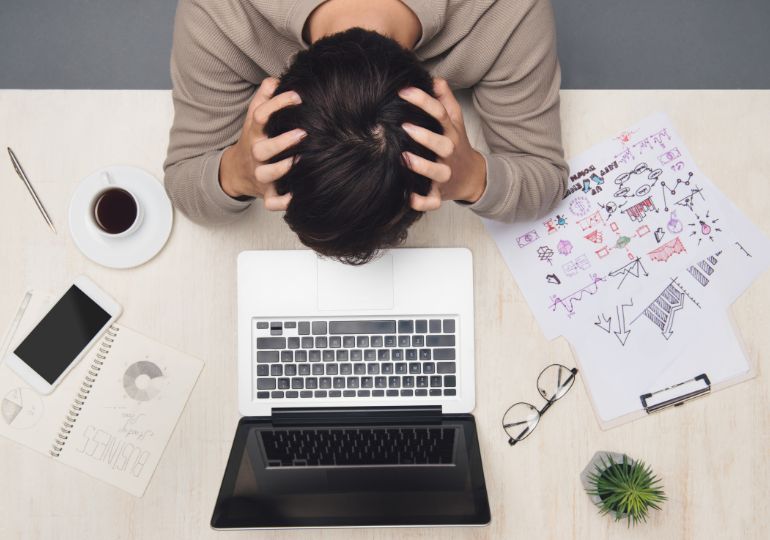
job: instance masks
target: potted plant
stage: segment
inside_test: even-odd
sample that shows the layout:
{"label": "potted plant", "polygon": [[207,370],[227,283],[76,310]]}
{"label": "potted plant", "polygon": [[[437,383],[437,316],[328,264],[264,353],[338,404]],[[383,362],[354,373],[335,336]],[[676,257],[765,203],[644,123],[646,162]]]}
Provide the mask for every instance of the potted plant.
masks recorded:
{"label": "potted plant", "polygon": [[614,516],[616,520],[627,519],[628,526],[646,521],[650,507],[659,510],[659,504],[666,500],[660,481],[653,473],[650,467],[640,460],[633,460],[624,454],[598,451],[581,475],[581,479],[588,494],[600,510],[600,514],[609,514]]}

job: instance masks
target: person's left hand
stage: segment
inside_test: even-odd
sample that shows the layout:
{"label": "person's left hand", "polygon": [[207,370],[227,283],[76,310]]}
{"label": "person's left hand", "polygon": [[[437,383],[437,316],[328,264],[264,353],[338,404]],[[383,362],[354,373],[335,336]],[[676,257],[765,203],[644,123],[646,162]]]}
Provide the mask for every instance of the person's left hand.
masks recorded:
{"label": "person's left hand", "polygon": [[409,136],[418,143],[435,153],[437,157],[436,163],[409,152],[403,152],[404,161],[411,170],[431,180],[431,189],[426,197],[412,192],[410,203],[413,209],[420,211],[438,210],[442,200],[459,200],[473,203],[480,198],[486,188],[486,163],[484,157],[477,151],[473,149],[468,139],[460,106],[444,79],[434,79],[434,89],[437,99],[417,88],[409,87],[399,91],[399,96],[406,101],[422,109],[440,122],[444,130],[443,135],[415,125],[407,123],[402,126]]}

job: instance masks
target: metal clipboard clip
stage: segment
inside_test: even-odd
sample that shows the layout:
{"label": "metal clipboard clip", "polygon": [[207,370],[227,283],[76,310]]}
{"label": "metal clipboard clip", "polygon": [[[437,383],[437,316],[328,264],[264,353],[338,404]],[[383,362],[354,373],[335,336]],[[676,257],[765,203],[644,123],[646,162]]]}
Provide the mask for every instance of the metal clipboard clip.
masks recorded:
{"label": "metal clipboard clip", "polygon": [[711,383],[707,375],[704,373],[693,378],[650,393],[640,395],[640,399],[645,411],[649,414],[674,406],[679,406],[690,400],[694,399],[702,395],[710,393],[711,389]]}

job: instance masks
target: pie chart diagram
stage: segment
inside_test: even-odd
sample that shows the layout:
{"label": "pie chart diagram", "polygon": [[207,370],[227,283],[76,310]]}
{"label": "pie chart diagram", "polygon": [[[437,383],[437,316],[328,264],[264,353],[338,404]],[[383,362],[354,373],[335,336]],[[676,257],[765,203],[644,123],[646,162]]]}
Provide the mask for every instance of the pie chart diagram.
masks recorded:
{"label": "pie chart diagram", "polygon": [[42,415],[43,409],[43,404],[39,396],[33,391],[27,388],[18,387],[11,390],[4,396],[0,405],[0,413],[5,423],[12,427],[19,429],[26,429],[32,427],[38,422]]}
{"label": "pie chart diagram", "polygon": [[137,401],[149,401],[158,395],[161,391],[161,379],[165,376],[160,367],[152,362],[143,360],[131,364],[126,370],[123,376],[123,386],[128,396]]}

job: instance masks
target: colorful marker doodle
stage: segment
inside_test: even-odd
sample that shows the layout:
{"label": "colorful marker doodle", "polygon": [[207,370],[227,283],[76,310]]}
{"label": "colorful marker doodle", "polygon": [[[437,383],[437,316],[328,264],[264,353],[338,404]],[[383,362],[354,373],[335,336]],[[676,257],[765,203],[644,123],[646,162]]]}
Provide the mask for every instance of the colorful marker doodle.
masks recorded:
{"label": "colorful marker doodle", "polygon": [[612,231],[617,233],[619,231],[619,227],[616,222],[612,222],[611,224],[610,222],[610,228]]}
{"label": "colorful marker doodle", "polygon": [[665,262],[676,254],[686,253],[686,250],[679,237],[676,238],[664,244],[652,251],[648,253],[651,260],[659,262]]}
{"label": "colorful marker doodle", "polygon": [[676,212],[672,212],[669,220],[667,223],[667,228],[670,233],[677,234],[683,230],[683,225],[681,221],[676,216]]}
{"label": "colorful marker doodle", "polygon": [[609,253],[609,249],[605,246],[600,249],[595,251],[596,256],[600,259],[602,259],[608,256],[610,252]]}
{"label": "colorful marker doodle", "polygon": [[532,230],[518,237],[517,237],[516,241],[519,248],[525,247],[535,241],[539,239],[539,236],[535,230]]}
{"label": "colorful marker doodle", "polygon": [[645,236],[650,233],[650,227],[646,225],[642,225],[636,229],[635,234],[636,238],[641,238]]}
{"label": "colorful marker doodle", "polygon": [[560,240],[557,245],[557,250],[560,254],[565,256],[570,254],[573,250],[573,246],[571,242],[567,240]]}
{"label": "colorful marker doodle", "polygon": [[665,234],[665,233],[662,227],[658,227],[655,231],[654,234],[654,238],[655,236],[656,243],[660,243],[663,238]]}
{"label": "colorful marker doodle", "polygon": [[616,137],[614,139],[619,141],[620,142],[624,145],[628,144],[630,141],[632,137],[637,131],[638,130],[630,130],[628,131],[624,131],[622,132]]}
{"label": "colorful marker doodle", "polygon": [[673,334],[676,314],[685,307],[685,301],[689,299],[699,310],[701,306],[681,284],[677,279],[672,279],[671,281],[654,300],[643,311],[637,318],[644,316],[651,322],[660,329],[662,335],[667,341]]}
{"label": "colorful marker doodle", "polygon": [[620,289],[628,276],[638,279],[642,277],[648,277],[649,275],[644,267],[640,258],[635,258],[635,259],[623,266],[612,271],[607,275],[610,277],[616,277],[620,276],[621,278],[617,288]]}
{"label": "colorful marker doodle", "polygon": [[573,277],[581,271],[586,270],[591,267],[590,261],[584,254],[577,257],[573,260],[566,263],[562,265],[562,268],[568,277]]}
{"label": "colorful marker doodle", "polygon": [[571,213],[577,217],[582,217],[588,214],[592,206],[588,198],[584,196],[578,196],[573,199],[569,204],[569,209]]}
{"label": "colorful marker doodle", "polygon": [[599,206],[604,209],[607,213],[607,220],[616,212],[624,207],[627,203],[626,200],[622,205],[618,205],[615,201],[610,201],[605,204],[600,204]]}
{"label": "colorful marker doodle", "polygon": [[[582,192],[588,194],[590,191],[591,195],[595,195],[603,190],[601,187],[604,183],[604,178],[594,173],[588,178],[583,180]],[[592,180],[595,184],[595,185],[592,189],[591,184]]]}
{"label": "colorful marker doodle", "polygon": [[575,312],[575,303],[580,302],[586,296],[593,296],[599,291],[599,284],[606,281],[606,279],[595,274],[591,274],[589,283],[563,298],[556,295],[551,296],[551,302],[549,306],[550,310],[555,312],[560,306],[566,312],[569,317],[573,316]]}
{"label": "colorful marker doodle", "polygon": [[640,222],[646,217],[648,212],[658,212],[658,211],[650,196],[647,198],[638,203],[637,203],[630,207],[621,211],[621,212],[626,214],[632,222]]}
{"label": "colorful marker doodle", "polygon": [[598,226],[604,224],[604,221],[599,211],[597,211],[587,217],[577,221],[578,225],[582,231],[588,230]]}
{"label": "colorful marker doodle", "polygon": [[705,201],[705,198],[702,193],[702,188],[696,185],[695,187],[690,189],[690,193],[686,196],[680,199],[673,204],[677,205],[682,206],[689,209],[690,211],[694,211],[694,205],[698,197],[701,200]]}
{"label": "colorful marker doodle", "polygon": [[603,234],[598,230],[592,230],[591,232],[584,236],[584,238],[595,244],[603,244]]}
{"label": "colorful marker doodle", "polygon": [[628,162],[633,162],[635,157],[633,153],[630,148],[626,147],[620,154],[615,154],[614,158],[624,164]]}
{"label": "colorful marker doodle", "polygon": [[549,235],[557,232],[556,225],[556,224],[553,218],[550,218],[544,222],[543,223],[543,224],[546,228],[546,233]]}
{"label": "colorful marker doodle", "polygon": [[556,220],[556,224],[557,228],[563,228],[567,226],[567,221],[566,217],[557,214],[555,218]]}
{"label": "colorful marker doodle", "polygon": [[614,247],[617,249],[622,249],[626,247],[631,241],[631,238],[627,236],[621,235],[620,235],[616,241],[616,243]]}
{"label": "colorful marker doodle", "polygon": [[670,187],[665,181],[661,181],[661,190],[664,203],[664,210],[669,211],[667,199],[667,192],[669,196],[675,196],[678,188],[681,185],[689,186],[693,173],[689,172],[686,180],[684,180],[677,178],[675,183],[673,187]]}
{"label": "colorful marker doodle", "polygon": [[678,148],[674,148],[658,156],[658,159],[661,165],[665,165],[680,158],[681,154]]}
{"label": "colorful marker doodle", "polygon": [[[662,173],[662,169],[651,169],[646,163],[642,162],[637,165],[633,170],[620,175],[613,181],[618,187],[617,191],[612,195],[617,198],[625,198],[644,197],[650,192],[657,182]],[[638,179],[641,183],[633,189],[630,184],[635,183]]]}
{"label": "colorful marker doodle", "polygon": [[547,262],[552,265],[552,259],[554,255],[554,251],[550,247],[546,246],[541,246],[537,249],[537,253],[539,260]]}
{"label": "colorful marker doodle", "polygon": [[688,223],[688,227],[690,228],[690,237],[694,236],[698,236],[698,244],[699,246],[705,237],[713,243],[715,234],[722,232],[722,229],[716,226],[716,225],[719,220],[718,218],[712,219],[710,217],[710,212],[708,211],[702,220],[696,212],[695,216],[698,223]]}
{"label": "colorful marker doodle", "polygon": [[547,274],[546,277],[546,281],[549,283],[557,285],[561,284],[561,281],[555,273],[551,273],[553,274]]}

